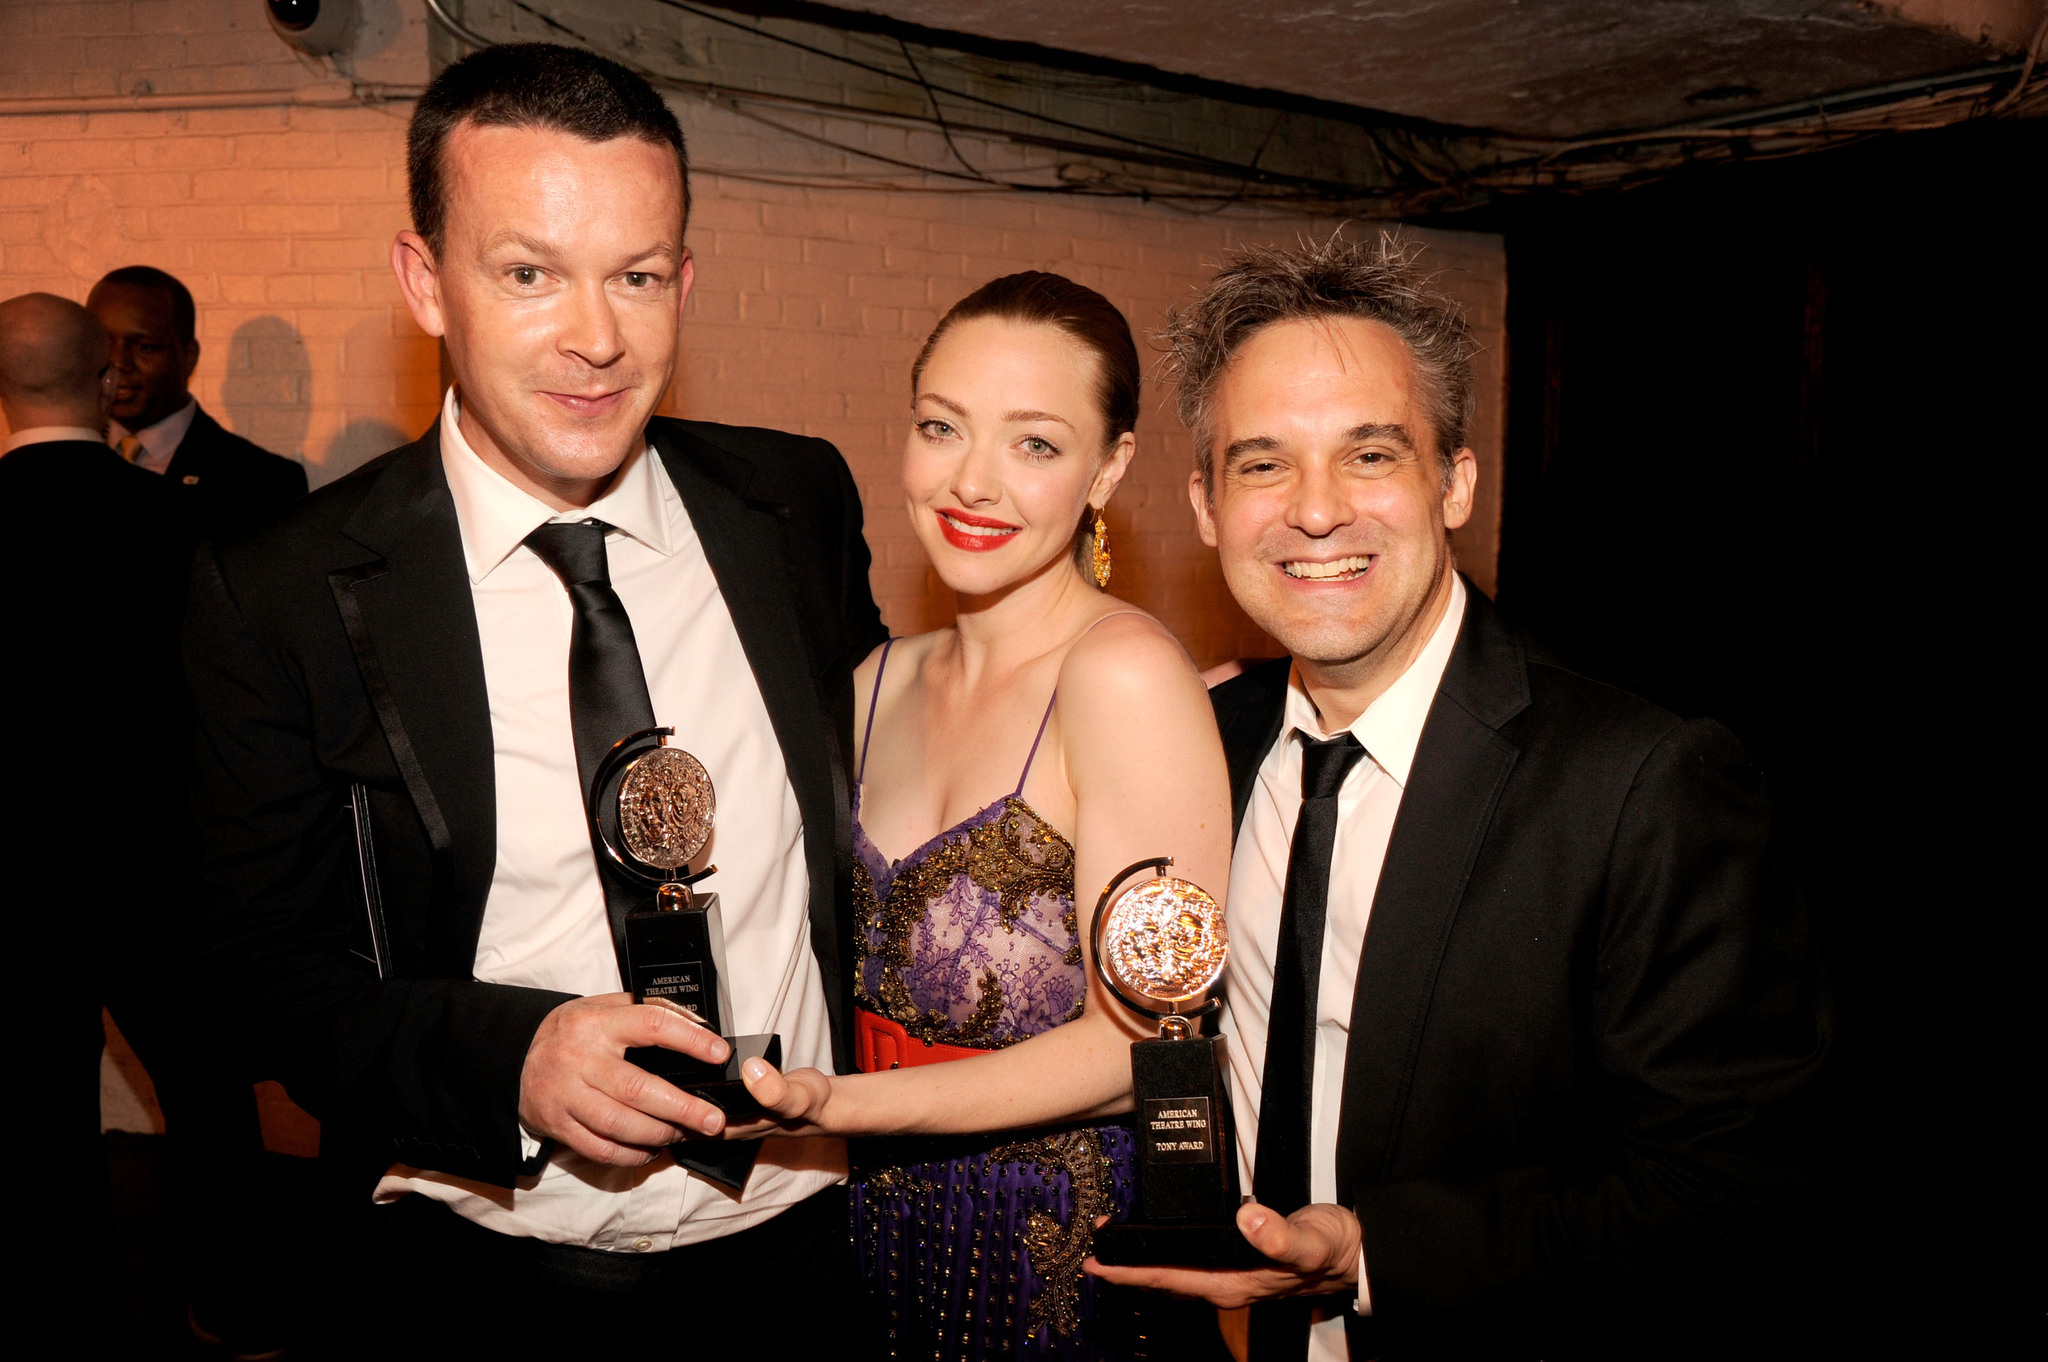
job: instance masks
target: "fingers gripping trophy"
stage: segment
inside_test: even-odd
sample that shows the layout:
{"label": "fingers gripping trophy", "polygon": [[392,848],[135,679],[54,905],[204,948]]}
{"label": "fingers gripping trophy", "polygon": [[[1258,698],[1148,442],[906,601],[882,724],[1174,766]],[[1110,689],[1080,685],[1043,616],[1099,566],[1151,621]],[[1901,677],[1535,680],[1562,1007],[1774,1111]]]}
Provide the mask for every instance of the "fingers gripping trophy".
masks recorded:
{"label": "fingers gripping trophy", "polygon": [[[1228,946],[1221,904],[1193,882],[1165,875],[1170,857],[1136,863],[1115,877],[1097,902],[1092,935],[1094,967],[1102,983],[1124,1006],[1160,1022],[1160,1036],[1131,1046],[1134,1103],[1138,1141],[1137,1196],[1131,1219],[1099,1228],[1094,1241],[1095,1255],[1102,1264],[1245,1267],[1264,1263],[1234,1224],[1241,1198],[1222,1037],[1199,1035],[1200,1020],[1219,1009],[1221,1001],[1210,994],[1227,961]],[[1158,873],[1123,889],[1139,871]]]}
{"label": "fingers gripping trophy", "polygon": [[715,826],[716,794],[708,771],[692,754],[668,743],[673,727],[637,731],[614,746],[597,770],[586,808],[594,836],[617,869],[655,892],[651,904],[625,917],[627,983],[637,1003],[661,1000],[685,1009],[728,1041],[732,1050],[725,1064],[714,1064],[659,1047],[628,1048],[625,1059],[722,1108],[733,1121],[762,1114],[745,1087],[740,1066],[754,1056],[780,1067],[781,1039],[774,1035],[735,1036],[718,894],[697,892],[693,886],[715,873],[715,865],[690,875],[681,873],[707,843]]}

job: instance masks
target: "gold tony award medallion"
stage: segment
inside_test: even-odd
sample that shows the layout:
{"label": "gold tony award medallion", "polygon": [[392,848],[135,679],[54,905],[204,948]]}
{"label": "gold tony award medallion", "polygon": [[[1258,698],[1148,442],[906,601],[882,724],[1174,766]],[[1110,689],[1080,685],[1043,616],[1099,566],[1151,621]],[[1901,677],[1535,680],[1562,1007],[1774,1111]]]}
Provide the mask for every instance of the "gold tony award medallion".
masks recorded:
{"label": "gold tony award medallion", "polygon": [[[1098,900],[1091,937],[1097,977],[1124,1006],[1160,1022],[1160,1038],[1136,1042],[1131,1049],[1138,1156],[1136,1199],[1130,1219],[1097,1229],[1094,1254],[1104,1264],[1247,1267],[1265,1263],[1236,1228],[1235,1215],[1241,1200],[1222,1036],[1200,1036],[1200,1021],[1221,1006],[1211,993],[1227,962],[1228,946],[1222,906],[1198,884],[1164,874],[1169,857],[1136,863],[1114,878]],[[1130,878],[1147,869],[1159,873],[1123,889]]]}
{"label": "gold tony award medallion", "polygon": [[688,863],[706,848],[716,826],[716,796],[711,776],[695,755],[667,743],[673,728],[643,729],[615,745],[598,768],[586,809],[593,835],[617,870],[654,891],[650,900],[624,918],[626,982],[637,1003],[660,999],[687,1009],[732,1044],[728,1062],[716,1066],[658,1046],[627,1049],[627,1060],[722,1108],[733,1121],[761,1115],[740,1075],[744,1060],[757,1056],[780,1068],[781,1039],[774,1035],[735,1036],[718,894],[698,892],[692,887],[715,872],[715,866],[687,874]]}

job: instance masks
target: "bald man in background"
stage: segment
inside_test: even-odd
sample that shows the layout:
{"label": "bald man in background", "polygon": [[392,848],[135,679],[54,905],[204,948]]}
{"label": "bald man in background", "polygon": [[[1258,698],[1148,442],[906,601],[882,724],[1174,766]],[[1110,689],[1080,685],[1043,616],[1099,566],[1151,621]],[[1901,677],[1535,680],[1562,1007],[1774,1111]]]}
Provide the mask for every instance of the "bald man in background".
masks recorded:
{"label": "bald man in background", "polygon": [[[189,1279],[195,1331],[259,1338],[277,1331],[239,1283],[263,1278],[237,1247],[261,1213],[233,1189],[257,1183],[249,1169],[263,1151],[251,1086],[201,1017],[182,962],[191,883],[186,802],[191,738],[176,647],[183,595],[198,530],[187,502],[164,478],[125,461],[103,437],[116,388],[109,333],[87,308],[47,293],[30,293],[0,302],[0,404],[10,432],[0,464],[0,632],[12,654],[0,681],[6,740],[0,744],[0,797],[8,808],[0,867],[8,892],[8,989],[32,1039],[11,1049],[16,1095],[34,1111],[33,1159],[15,1185],[43,1206],[17,1219],[52,1251],[29,1256],[70,1301],[86,1272],[111,1285],[116,1265],[100,1109],[101,1007],[108,1008],[150,1073],[166,1115],[180,1267]],[[118,1311],[91,1312],[89,1328],[114,1329]],[[112,1338],[77,1340],[81,1353],[111,1352]]]}
{"label": "bald man in background", "polygon": [[[173,665],[181,563],[189,554],[179,508],[163,480],[126,463],[105,444],[109,337],[87,309],[51,294],[31,293],[0,302],[0,403],[10,432],[0,464],[0,631],[14,656],[4,670],[6,742],[0,749],[0,796],[11,811],[4,823],[11,992],[22,1015],[35,1019],[32,1042],[14,1046],[16,1093],[35,1110],[37,1161],[17,1186],[45,1204],[19,1221],[76,1252],[27,1255],[51,1286],[74,1298],[83,1270],[111,1274],[114,1258],[103,1246],[111,1212],[100,1127],[99,1076],[108,924],[126,918],[120,900],[149,899],[163,851],[159,810],[177,794],[157,760],[122,760],[182,741],[182,725],[167,730],[147,708],[177,689]],[[37,1300],[36,1283],[20,1299]]]}

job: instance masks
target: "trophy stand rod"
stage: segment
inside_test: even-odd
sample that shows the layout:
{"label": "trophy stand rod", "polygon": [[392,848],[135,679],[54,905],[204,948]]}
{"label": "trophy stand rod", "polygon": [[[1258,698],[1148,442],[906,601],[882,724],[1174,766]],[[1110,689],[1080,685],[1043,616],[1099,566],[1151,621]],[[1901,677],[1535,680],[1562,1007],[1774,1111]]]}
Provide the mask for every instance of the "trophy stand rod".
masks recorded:
{"label": "trophy stand rod", "polygon": [[[707,865],[704,869],[678,879],[672,878],[658,884],[655,911],[660,912],[678,912],[690,909],[695,901],[691,886],[716,872],[716,865]],[[669,870],[670,876],[679,866]]]}

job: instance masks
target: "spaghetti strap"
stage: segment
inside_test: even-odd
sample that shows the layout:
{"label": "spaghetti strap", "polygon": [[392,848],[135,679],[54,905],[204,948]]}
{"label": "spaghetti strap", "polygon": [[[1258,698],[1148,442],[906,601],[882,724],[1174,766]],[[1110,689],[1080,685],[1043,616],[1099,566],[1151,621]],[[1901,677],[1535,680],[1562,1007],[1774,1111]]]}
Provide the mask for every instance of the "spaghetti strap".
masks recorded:
{"label": "spaghetti strap", "polygon": [[896,639],[892,637],[885,640],[879,660],[862,741],[861,755],[856,780],[857,786],[864,783],[865,764],[868,756],[881,684],[889,653]]}
{"label": "spaghetti strap", "polygon": [[[1012,798],[1020,798],[1050,718],[1058,693],[1056,688],[1049,701]],[[1075,638],[1076,643],[1088,632],[1106,620],[1127,615],[1141,615],[1146,612],[1133,610],[1112,612],[1099,617],[1083,629]],[[863,752],[863,770],[865,758],[865,746]],[[872,709],[871,705],[870,723],[872,723]]]}
{"label": "spaghetti strap", "polygon": [[1029,773],[1057,698],[1056,689],[1048,704],[1012,797],[1020,799]]}

